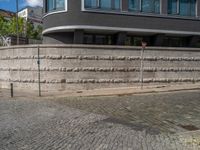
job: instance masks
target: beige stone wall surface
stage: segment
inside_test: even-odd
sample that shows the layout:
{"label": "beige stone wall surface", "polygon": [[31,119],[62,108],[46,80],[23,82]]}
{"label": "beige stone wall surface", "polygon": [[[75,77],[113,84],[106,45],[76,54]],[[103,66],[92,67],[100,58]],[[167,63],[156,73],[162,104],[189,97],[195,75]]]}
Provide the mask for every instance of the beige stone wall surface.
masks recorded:
{"label": "beige stone wall surface", "polygon": [[[141,78],[140,74],[141,58],[141,47],[104,46],[86,45],[32,45],[28,46],[22,46],[4,47],[0,48],[0,88],[9,88],[11,82],[16,88],[28,88],[31,90],[38,90],[38,48],[39,50],[40,67],[41,79],[41,86],[43,91],[48,90],[70,90],[93,89],[115,87],[121,87],[138,86]],[[144,52],[144,84],[146,85],[183,83],[187,82],[194,83],[200,81],[200,49],[192,48],[176,48],[154,47],[147,47]]]}

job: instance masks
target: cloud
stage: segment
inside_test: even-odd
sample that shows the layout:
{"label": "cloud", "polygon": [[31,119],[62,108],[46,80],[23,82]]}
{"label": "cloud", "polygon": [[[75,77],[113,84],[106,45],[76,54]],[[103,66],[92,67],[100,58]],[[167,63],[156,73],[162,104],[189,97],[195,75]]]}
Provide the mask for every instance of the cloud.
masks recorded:
{"label": "cloud", "polygon": [[26,0],[26,4],[29,6],[35,7],[36,6],[43,6],[43,0]]}

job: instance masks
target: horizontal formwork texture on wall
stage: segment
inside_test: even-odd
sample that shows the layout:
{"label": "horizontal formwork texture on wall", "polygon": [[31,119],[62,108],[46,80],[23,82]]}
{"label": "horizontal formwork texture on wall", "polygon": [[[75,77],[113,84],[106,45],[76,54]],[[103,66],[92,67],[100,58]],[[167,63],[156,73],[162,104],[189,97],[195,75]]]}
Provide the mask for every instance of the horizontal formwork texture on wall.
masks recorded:
{"label": "horizontal formwork texture on wall", "polygon": [[[40,69],[40,81],[42,90],[74,90],[93,89],[113,87],[128,87],[139,86],[141,79],[141,47],[104,46],[86,45],[32,45],[28,46],[17,46],[0,48],[0,88],[8,88],[12,82],[16,88],[28,88],[37,91],[39,82],[38,73]],[[143,67],[143,80],[145,85],[184,83],[185,82],[192,82],[190,83],[200,82],[200,49],[190,48],[176,48],[154,47],[148,47],[144,50]],[[40,67],[38,70],[38,57],[40,62]]]}

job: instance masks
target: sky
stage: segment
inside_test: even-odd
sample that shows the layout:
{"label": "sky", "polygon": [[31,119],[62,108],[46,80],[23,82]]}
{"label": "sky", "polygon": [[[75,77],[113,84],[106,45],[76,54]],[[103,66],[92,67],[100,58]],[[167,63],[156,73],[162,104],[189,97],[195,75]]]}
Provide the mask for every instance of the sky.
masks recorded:
{"label": "sky", "polygon": [[[16,0],[0,0],[0,9],[9,10],[15,12],[16,10]],[[31,6],[33,7],[38,6],[42,6],[42,4],[43,0],[18,0],[19,2],[19,10],[27,6]]]}

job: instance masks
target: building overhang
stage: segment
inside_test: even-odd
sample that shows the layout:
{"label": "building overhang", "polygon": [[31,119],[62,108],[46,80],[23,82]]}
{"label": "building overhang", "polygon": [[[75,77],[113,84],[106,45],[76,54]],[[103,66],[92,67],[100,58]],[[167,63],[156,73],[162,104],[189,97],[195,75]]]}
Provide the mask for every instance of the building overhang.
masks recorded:
{"label": "building overhang", "polygon": [[61,26],[53,27],[46,29],[42,32],[43,35],[51,33],[64,32],[73,32],[75,30],[84,30],[88,32],[99,32],[110,33],[123,32],[143,34],[164,34],[168,35],[191,36],[200,36],[200,32],[186,31],[168,30],[156,29],[152,29],[134,28],[129,28],[115,27],[99,26],[81,25],[72,25],[68,26]]}

